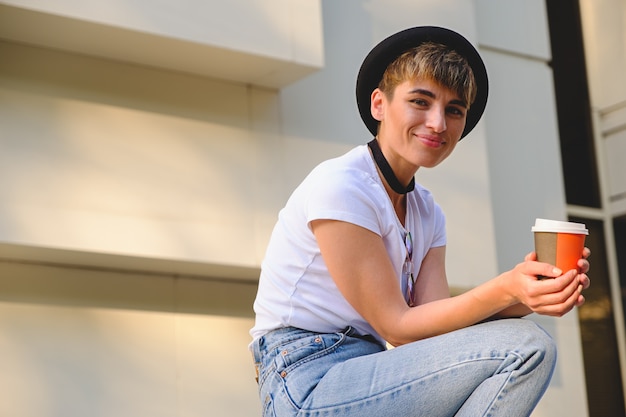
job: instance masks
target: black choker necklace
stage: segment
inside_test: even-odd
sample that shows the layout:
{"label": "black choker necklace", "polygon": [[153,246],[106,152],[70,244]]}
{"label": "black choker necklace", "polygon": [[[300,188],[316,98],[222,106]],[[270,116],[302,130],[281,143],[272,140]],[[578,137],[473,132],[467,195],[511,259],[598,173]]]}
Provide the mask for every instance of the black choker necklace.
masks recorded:
{"label": "black choker necklace", "polygon": [[415,178],[412,178],[409,184],[405,187],[400,183],[382,152],[376,138],[375,138],[367,144],[371,150],[376,164],[382,173],[389,186],[398,194],[405,194],[414,190],[415,186]]}

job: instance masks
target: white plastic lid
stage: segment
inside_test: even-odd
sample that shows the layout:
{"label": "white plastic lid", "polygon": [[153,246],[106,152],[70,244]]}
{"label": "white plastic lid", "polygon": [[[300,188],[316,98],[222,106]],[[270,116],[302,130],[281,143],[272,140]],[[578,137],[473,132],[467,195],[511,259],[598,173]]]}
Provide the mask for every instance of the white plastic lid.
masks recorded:
{"label": "white plastic lid", "polygon": [[562,233],[583,234],[588,235],[588,230],[584,224],[580,223],[560,221],[537,218],[534,225],[531,230],[534,232],[545,232]]}

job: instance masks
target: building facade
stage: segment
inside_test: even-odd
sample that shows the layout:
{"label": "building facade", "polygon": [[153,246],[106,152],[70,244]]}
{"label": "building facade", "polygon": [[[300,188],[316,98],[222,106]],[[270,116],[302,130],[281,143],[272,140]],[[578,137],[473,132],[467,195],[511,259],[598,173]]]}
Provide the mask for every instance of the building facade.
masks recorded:
{"label": "building facade", "polygon": [[452,287],[462,291],[516,265],[532,248],[531,226],[536,217],[580,220],[591,226],[592,286],[585,306],[559,319],[532,316],[556,338],[560,354],[554,379],[533,416],[610,416],[624,414],[626,258],[626,82],[626,0],[543,1],[461,0],[306,0],[156,1],[0,0],[0,353],[6,360],[0,366],[0,416],[244,416],[261,415],[248,346],[259,268],[276,216],[291,192],[315,164],[370,140],[355,107],[354,86],[360,62],[375,43],[400,29],[417,25],[441,25],[461,32],[477,46],[485,60],[490,78],[490,96],[484,119],[435,173],[420,170],[416,180],[430,189],[446,213],[448,225],[448,274]]}

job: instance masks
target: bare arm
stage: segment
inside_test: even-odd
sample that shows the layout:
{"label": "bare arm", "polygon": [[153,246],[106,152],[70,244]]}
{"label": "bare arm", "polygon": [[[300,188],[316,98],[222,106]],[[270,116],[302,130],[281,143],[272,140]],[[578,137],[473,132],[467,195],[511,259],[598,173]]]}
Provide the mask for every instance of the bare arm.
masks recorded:
{"label": "bare arm", "polygon": [[411,308],[407,305],[381,237],[370,231],[349,223],[331,220],[316,220],[311,225],[323,257],[331,275],[345,298],[376,330],[385,340],[394,345],[398,345],[459,329],[480,322],[520,303],[532,306],[533,310],[542,314],[561,315],[572,309],[580,296],[575,272],[569,273],[552,280],[537,281],[536,275],[555,277],[561,274],[548,264],[529,261],[520,264],[515,268],[457,297],[448,298],[444,264],[445,248],[432,249],[424,260],[417,282],[418,306]]}

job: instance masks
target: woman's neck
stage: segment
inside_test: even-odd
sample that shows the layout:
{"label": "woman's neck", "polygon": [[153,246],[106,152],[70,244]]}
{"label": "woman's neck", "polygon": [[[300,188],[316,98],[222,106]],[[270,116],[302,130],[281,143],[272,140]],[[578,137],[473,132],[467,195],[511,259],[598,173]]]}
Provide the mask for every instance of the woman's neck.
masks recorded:
{"label": "woman's neck", "polygon": [[408,178],[404,184],[399,180],[390,164],[383,153],[377,137],[368,143],[369,149],[379,171],[379,172],[386,181],[389,187],[397,194],[405,194],[414,190],[415,185],[415,181],[414,177]]}
{"label": "woman's neck", "polygon": [[376,166],[377,172],[386,191],[388,195],[390,200],[398,219],[403,226],[405,226],[406,210],[406,194],[401,194],[394,191],[387,181],[385,177],[378,166]]}

